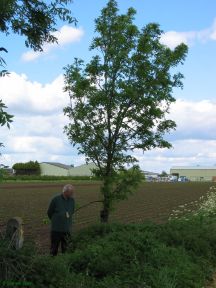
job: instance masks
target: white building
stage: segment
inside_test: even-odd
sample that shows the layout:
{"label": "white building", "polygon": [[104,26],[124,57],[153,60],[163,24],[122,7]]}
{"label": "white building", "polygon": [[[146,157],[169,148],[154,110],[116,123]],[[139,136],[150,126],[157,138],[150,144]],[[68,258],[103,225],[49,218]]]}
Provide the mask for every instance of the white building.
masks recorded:
{"label": "white building", "polygon": [[175,166],[170,168],[170,174],[175,175],[178,177],[185,177],[189,179],[191,181],[216,181],[216,166]]}
{"label": "white building", "polygon": [[46,175],[51,176],[92,176],[92,171],[90,170],[96,167],[93,163],[88,164],[84,164],[76,167],[71,167],[71,166],[60,163],[54,162],[43,162],[41,163],[40,164],[41,174],[42,176]]}

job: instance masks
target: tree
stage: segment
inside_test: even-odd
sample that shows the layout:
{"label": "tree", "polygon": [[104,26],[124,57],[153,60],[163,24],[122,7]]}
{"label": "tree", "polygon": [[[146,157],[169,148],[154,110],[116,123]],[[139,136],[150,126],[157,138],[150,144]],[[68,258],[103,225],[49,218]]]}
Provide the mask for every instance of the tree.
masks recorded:
{"label": "tree", "polygon": [[36,161],[28,161],[30,162],[22,163],[15,163],[12,168],[15,170],[17,176],[18,175],[40,175],[40,166],[38,162]]}
{"label": "tree", "polygon": [[[65,127],[65,131],[71,143],[78,148],[79,153],[84,154],[87,162],[92,161],[97,165],[97,173],[101,176],[103,183],[101,190],[103,197],[102,221],[107,222],[112,205],[114,200],[126,197],[125,193],[134,185],[132,178],[139,180],[137,166],[127,172],[124,168],[125,164],[134,165],[137,161],[132,153],[137,150],[147,151],[156,147],[165,148],[170,148],[171,144],[164,139],[164,134],[169,132],[176,127],[175,122],[166,118],[171,103],[175,101],[172,92],[174,87],[183,87],[182,81],[183,75],[175,71],[178,64],[183,63],[187,53],[187,46],[182,44],[172,50],[159,42],[162,32],[158,24],[150,23],[140,30],[133,23],[136,11],[130,7],[125,15],[119,15],[116,0],[110,0],[105,8],[101,10],[101,15],[95,20],[97,36],[93,39],[90,49],[100,52],[85,66],[83,61],[75,58],[74,64],[65,67],[65,85],[64,90],[68,92],[71,104],[64,108],[64,113],[70,118],[70,123]],[[124,176],[117,177],[119,169],[124,172]],[[128,173],[133,176],[127,177]]]}
{"label": "tree", "polygon": [[[2,101],[0,98],[0,125],[2,126],[7,125],[8,129],[10,127],[9,125],[12,121],[13,116],[7,113],[4,109],[8,108],[7,107]],[[0,147],[4,146],[3,145],[3,143],[0,143]]]}
{"label": "tree", "polygon": [[[47,43],[57,42],[56,38],[53,34],[56,30],[56,24],[58,19],[71,23],[76,22],[75,18],[71,16],[71,11],[67,7],[68,4],[72,2],[72,0],[55,0],[51,1],[33,0],[0,0],[0,31],[8,36],[11,32],[19,35],[26,36],[25,45],[31,48],[35,51],[43,51],[43,45],[46,41]],[[7,107],[5,105],[0,99],[0,126],[7,124],[8,128],[11,121],[12,123],[12,116],[2,109]],[[0,56],[0,77],[7,75],[8,73],[5,67],[6,63],[4,59]],[[7,52],[6,47],[0,47],[0,52]]]}
{"label": "tree", "polygon": [[160,175],[162,177],[167,177],[168,176],[167,172],[163,170]]}

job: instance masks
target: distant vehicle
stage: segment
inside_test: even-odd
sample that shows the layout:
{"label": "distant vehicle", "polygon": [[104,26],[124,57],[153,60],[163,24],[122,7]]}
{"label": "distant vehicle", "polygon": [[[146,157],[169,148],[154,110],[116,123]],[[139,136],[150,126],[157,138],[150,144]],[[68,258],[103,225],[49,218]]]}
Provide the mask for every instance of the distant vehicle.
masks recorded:
{"label": "distant vehicle", "polygon": [[185,176],[181,176],[178,178],[178,182],[187,182],[190,180]]}
{"label": "distant vehicle", "polygon": [[170,183],[171,182],[177,182],[178,181],[178,177],[175,175],[171,175],[168,177]]}

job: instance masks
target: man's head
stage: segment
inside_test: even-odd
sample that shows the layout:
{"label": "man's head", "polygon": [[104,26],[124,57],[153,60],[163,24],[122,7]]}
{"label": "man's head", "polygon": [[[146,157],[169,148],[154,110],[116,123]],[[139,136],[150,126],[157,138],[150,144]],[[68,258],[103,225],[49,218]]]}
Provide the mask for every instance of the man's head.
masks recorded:
{"label": "man's head", "polygon": [[73,185],[69,184],[68,184],[63,187],[63,191],[62,192],[64,196],[66,199],[73,198],[74,196],[74,192],[75,190]]}

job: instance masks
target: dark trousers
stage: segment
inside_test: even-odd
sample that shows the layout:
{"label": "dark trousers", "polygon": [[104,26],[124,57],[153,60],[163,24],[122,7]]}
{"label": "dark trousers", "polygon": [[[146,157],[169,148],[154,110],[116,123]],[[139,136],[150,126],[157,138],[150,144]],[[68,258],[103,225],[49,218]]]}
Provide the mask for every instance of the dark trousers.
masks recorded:
{"label": "dark trousers", "polygon": [[61,249],[62,253],[65,253],[66,250],[68,245],[69,240],[71,235],[70,232],[65,232],[51,231],[51,244],[50,253],[52,256],[56,256],[58,253],[59,244],[61,243]]}

